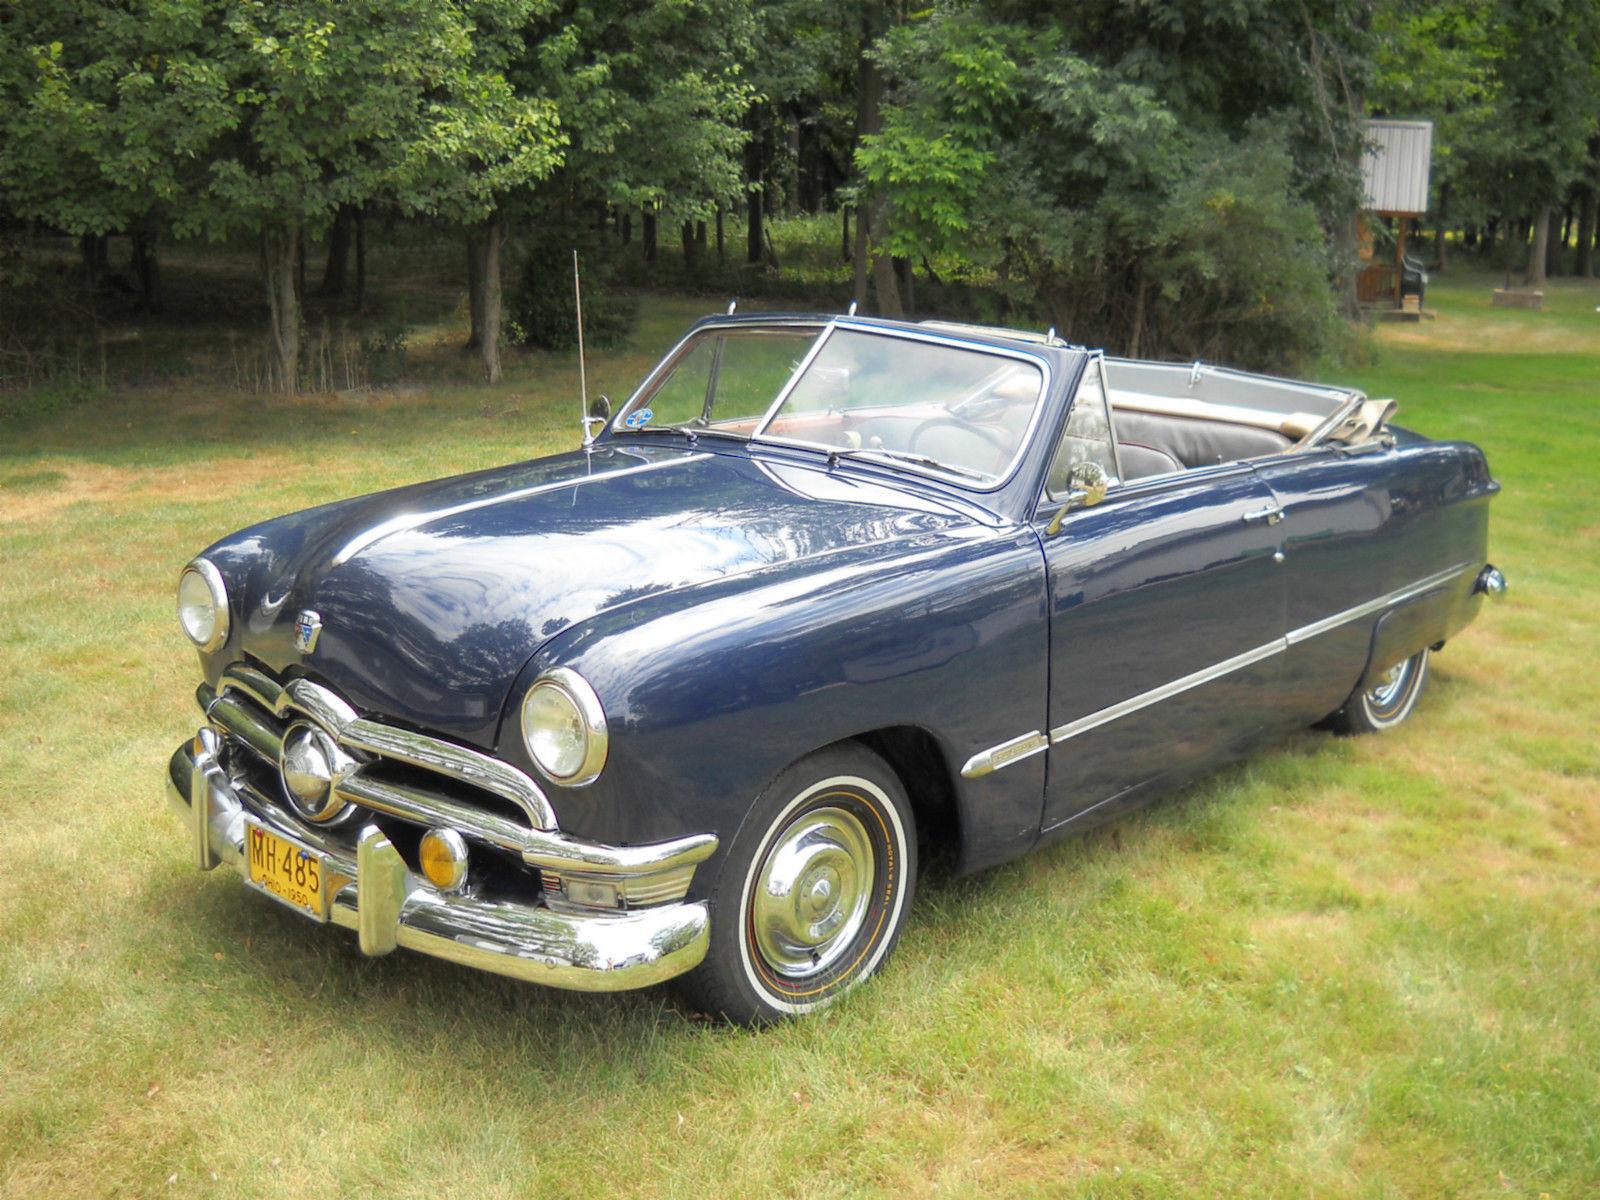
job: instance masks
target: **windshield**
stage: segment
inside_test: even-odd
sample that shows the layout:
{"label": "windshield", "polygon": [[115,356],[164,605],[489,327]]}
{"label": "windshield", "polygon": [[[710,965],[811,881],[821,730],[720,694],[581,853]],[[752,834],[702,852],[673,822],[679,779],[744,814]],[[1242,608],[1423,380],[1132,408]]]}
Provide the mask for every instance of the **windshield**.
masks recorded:
{"label": "windshield", "polygon": [[619,416],[615,427],[629,431],[688,430],[746,438],[751,435],[816,340],[822,325],[804,325],[711,329],[696,335],[681,345],[663,373],[644,388]]}
{"label": "windshield", "polygon": [[1045,387],[1044,369],[1028,356],[932,340],[812,324],[709,328],[687,339],[620,413],[613,428],[626,432],[694,432],[815,447],[838,455],[894,461],[986,486],[1007,476],[1022,445]]}
{"label": "windshield", "polygon": [[834,329],[759,432],[762,438],[822,447],[837,453],[902,460],[967,479],[993,484],[1008,474],[1025,438],[1044,387],[1044,371],[1033,360],[993,351],[849,329]]}

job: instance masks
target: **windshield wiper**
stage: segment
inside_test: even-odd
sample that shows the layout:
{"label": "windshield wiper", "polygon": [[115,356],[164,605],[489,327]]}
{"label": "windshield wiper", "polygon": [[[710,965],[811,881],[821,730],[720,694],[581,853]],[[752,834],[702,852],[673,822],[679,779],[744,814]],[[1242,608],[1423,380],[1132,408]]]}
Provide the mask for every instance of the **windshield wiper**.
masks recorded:
{"label": "windshield wiper", "polygon": [[853,456],[864,457],[873,456],[920,465],[983,482],[987,482],[991,476],[975,470],[950,464],[931,457],[877,447],[843,447],[830,450],[830,458]]}

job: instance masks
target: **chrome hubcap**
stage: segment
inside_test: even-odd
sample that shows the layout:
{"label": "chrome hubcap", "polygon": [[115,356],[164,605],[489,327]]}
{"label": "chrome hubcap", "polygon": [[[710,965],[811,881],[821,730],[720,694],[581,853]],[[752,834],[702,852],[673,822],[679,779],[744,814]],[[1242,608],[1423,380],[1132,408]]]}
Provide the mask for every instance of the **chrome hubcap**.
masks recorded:
{"label": "chrome hubcap", "polygon": [[875,869],[874,848],[860,819],[845,809],[831,807],[804,812],[777,836],[761,864],[752,901],[752,920],[755,945],[772,969],[788,978],[808,975],[829,968],[853,942],[865,921]]}
{"label": "chrome hubcap", "polygon": [[1379,709],[1385,709],[1391,706],[1403,691],[1409,672],[1410,660],[1406,660],[1393,666],[1381,676],[1377,684],[1367,693],[1367,697],[1372,706]]}

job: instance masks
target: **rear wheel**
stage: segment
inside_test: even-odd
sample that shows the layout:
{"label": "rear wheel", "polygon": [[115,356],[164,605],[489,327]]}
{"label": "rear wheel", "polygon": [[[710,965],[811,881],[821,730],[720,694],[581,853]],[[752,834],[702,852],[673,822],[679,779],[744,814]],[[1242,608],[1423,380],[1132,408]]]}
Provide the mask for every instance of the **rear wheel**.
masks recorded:
{"label": "rear wheel", "polygon": [[879,968],[897,941],[915,885],[917,865],[914,819],[903,787],[886,762],[863,747],[851,745],[820,751],[786,769],[756,802],[723,858],[712,890],[710,947],[703,963],[679,981],[680,989],[694,1006],[740,1024],[760,1024],[821,1009]]}
{"label": "rear wheel", "polygon": [[1394,665],[1376,679],[1370,688],[1354,693],[1344,707],[1329,718],[1329,725],[1338,731],[1351,734],[1378,732],[1392,728],[1405,720],[1413,710],[1425,686],[1430,652],[1425,648],[1417,654]]}

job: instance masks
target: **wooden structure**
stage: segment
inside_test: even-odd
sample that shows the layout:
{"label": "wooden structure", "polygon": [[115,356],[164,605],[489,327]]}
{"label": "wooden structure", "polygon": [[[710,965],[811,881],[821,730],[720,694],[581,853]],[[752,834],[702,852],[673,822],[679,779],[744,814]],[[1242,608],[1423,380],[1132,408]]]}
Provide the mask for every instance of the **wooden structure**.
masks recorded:
{"label": "wooden structure", "polygon": [[[1433,124],[1429,121],[1374,119],[1364,122],[1365,150],[1362,163],[1363,205],[1359,250],[1362,265],[1357,274],[1357,296],[1361,304],[1393,311],[1403,310],[1402,269],[1410,224],[1427,212]],[[1392,261],[1376,253],[1371,216],[1393,219],[1395,243]]]}

